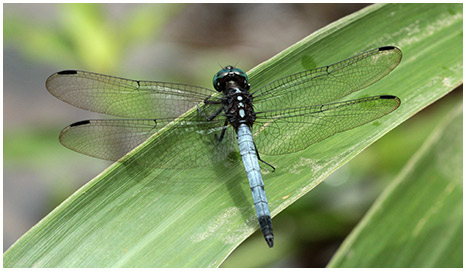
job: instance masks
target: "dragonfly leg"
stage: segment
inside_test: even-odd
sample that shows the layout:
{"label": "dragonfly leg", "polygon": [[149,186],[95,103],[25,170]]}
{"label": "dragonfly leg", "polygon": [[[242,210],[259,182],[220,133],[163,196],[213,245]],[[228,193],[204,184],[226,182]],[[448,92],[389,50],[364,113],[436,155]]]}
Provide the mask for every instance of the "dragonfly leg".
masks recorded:
{"label": "dragonfly leg", "polygon": [[[204,100],[204,104],[208,105],[217,104],[221,104],[221,102],[219,101],[207,100],[211,97],[209,96],[205,99]],[[211,116],[210,117],[206,117],[207,120],[212,120],[220,114],[223,110],[223,108],[221,107]],[[199,105],[198,108],[199,110]]]}
{"label": "dragonfly leg", "polygon": [[219,108],[216,112],[209,117],[206,119],[210,121],[212,120],[220,114],[223,110],[223,108]]}
{"label": "dragonfly leg", "polygon": [[199,106],[199,104],[196,105],[197,107],[198,112],[202,115],[200,116],[204,117],[205,119],[209,119],[208,118],[204,113]]}
{"label": "dragonfly leg", "polygon": [[276,168],[274,166],[267,162],[261,159],[257,148],[254,142],[254,145],[256,153],[258,160],[262,162],[272,168],[272,172],[276,172],[275,171]]}
{"label": "dragonfly leg", "polygon": [[228,121],[226,118],[224,125],[223,130],[222,128],[222,132],[219,138],[217,135],[218,134],[215,134],[215,138],[220,142],[222,141],[225,134],[227,128],[228,128],[227,124],[228,126]]}
{"label": "dragonfly leg", "polygon": [[197,103],[197,107],[198,111],[201,115],[202,116],[207,120],[210,121],[212,120],[220,114],[223,110],[223,108],[219,108],[215,113],[208,117],[208,116],[204,114],[204,113],[201,109]]}

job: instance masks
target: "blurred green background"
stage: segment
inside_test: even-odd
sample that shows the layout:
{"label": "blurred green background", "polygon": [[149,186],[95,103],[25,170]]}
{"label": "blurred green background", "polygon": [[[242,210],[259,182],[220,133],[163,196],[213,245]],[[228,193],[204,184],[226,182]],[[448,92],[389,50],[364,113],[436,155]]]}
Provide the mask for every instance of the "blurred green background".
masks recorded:
{"label": "blurred green background", "polygon": [[[45,90],[45,80],[51,73],[65,69],[80,69],[129,78],[180,82],[210,87],[213,74],[222,66],[231,64],[247,70],[264,61],[318,29],[340,18],[363,8],[363,4],[103,4],[4,4],[4,250],[8,249],[15,241],[68,196],[107,167],[110,163],[69,151],[58,143],[58,135],[61,129],[72,122],[100,116],[73,107],[58,100]],[[311,192],[274,218],[274,226],[277,238],[291,240],[289,247],[279,246],[271,250],[264,246],[262,234],[256,233],[239,247],[224,263],[223,267],[324,267],[338,247],[386,185],[390,182],[453,105],[462,98],[462,89],[457,89],[395,129],[335,173]]]}

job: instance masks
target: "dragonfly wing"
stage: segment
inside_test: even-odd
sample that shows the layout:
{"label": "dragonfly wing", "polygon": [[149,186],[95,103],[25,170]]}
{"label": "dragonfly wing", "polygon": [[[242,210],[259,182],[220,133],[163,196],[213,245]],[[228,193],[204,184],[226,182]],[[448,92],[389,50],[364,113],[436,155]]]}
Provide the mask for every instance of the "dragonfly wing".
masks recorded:
{"label": "dragonfly wing", "polygon": [[[146,166],[157,168],[192,168],[223,161],[235,150],[234,131],[230,128],[226,129],[225,138],[220,142],[215,138],[215,134],[220,135],[224,123],[216,120],[209,121],[191,118],[193,119],[176,120],[168,130],[158,136],[147,148],[147,152],[156,155],[149,155],[151,159],[141,163]],[[78,122],[67,127],[60,133],[60,142],[69,149],[94,157],[107,160],[116,161],[172,121],[174,119],[128,119],[118,120],[109,119],[105,120],[90,120]]]}
{"label": "dragonfly wing", "polygon": [[146,119],[142,119],[100,120],[92,120],[80,121],[68,126],[61,131],[59,138],[60,142],[66,147],[75,151],[94,157],[106,160],[116,161],[158,131],[165,123],[160,123],[156,120]]}
{"label": "dragonfly wing", "polygon": [[290,153],[302,150],[313,144],[323,140],[337,133],[352,129],[379,118],[395,110],[400,104],[400,100],[398,97],[389,95],[376,96],[341,102],[320,105],[300,107],[280,110],[273,110],[262,112],[258,112],[256,121],[253,127],[253,135],[258,151],[265,154],[274,155]]}
{"label": "dragonfly wing", "polygon": [[391,46],[374,49],[342,61],[334,64],[294,74],[277,80],[253,92],[254,104],[257,111],[261,111],[322,104],[333,102],[352,93],[362,89],[374,83],[382,78],[392,71],[399,63],[402,57],[401,49]]}
{"label": "dragonfly wing", "polygon": [[67,70],[52,74],[46,81],[46,87],[50,93],[59,99],[77,107],[94,112],[129,118],[170,118],[178,116],[195,106],[211,95],[217,93],[209,89],[191,85],[153,81],[148,81],[132,80],[89,72],[74,70]]}

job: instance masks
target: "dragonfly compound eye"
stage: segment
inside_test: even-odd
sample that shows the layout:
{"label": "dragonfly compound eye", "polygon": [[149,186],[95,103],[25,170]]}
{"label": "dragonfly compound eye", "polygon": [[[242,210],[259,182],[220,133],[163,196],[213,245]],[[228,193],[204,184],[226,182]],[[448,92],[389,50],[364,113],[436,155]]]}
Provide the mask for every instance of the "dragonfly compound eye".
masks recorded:
{"label": "dragonfly compound eye", "polygon": [[215,74],[213,78],[213,83],[214,87],[217,91],[221,92],[222,90],[221,88],[223,79],[229,75],[230,71],[231,70],[227,68],[229,67],[226,67]]}

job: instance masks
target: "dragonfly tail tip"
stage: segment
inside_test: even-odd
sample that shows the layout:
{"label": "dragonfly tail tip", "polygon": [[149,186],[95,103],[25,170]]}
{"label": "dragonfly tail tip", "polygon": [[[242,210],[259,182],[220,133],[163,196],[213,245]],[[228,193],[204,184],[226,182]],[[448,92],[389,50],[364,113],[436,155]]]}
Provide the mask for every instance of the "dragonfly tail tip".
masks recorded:
{"label": "dragonfly tail tip", "polygon": [[265,237],[265,239],[269,247],[272,248],[274,244],[274,242],[273,235],[271,236]]}

